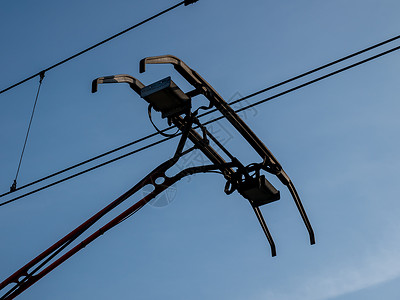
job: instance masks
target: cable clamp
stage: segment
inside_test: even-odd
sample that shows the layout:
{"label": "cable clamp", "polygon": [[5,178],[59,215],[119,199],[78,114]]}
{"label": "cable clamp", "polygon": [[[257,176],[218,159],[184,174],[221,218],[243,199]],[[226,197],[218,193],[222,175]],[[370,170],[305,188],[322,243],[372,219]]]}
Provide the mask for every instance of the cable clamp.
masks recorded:
{"label": "cable clamp", "polygon": [[45,76],[45,71],[41,71],[39,74],[40,78],[39,83],[41,84]]}
{"label": "cable clamp", "polygon": [[16,191],[17,187],[17,183],[15,179],[13,182],[13,183],[10,188],[10,192],[12,192]]}
{"label": "cable clamp", "polygon": [[185,0],[184,3],[185,7],[186,6],[190,4],[193,4],[199,0]]}

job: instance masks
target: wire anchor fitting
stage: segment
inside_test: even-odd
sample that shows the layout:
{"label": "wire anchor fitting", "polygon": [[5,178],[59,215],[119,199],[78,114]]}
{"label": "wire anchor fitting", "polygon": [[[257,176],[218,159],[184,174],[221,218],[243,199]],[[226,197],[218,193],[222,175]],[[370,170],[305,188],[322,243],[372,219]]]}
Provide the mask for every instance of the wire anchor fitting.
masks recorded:
{"label": "wire anchor fitting", "polygon": [[196,3],[196,2],[200,0],[185,0],[184,3],[185,6]]}

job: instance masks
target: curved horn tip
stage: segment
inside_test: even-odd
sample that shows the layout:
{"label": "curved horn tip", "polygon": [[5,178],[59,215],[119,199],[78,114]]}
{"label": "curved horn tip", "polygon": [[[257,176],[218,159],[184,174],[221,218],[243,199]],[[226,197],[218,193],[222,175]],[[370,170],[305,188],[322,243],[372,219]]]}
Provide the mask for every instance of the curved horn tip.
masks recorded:
{"label": "curved horn tip", "polygon": [[313,245],[317,242],[315,242],[315,237],[313,233],[311,236],[310,234],[310,244]]}
{"label": "curved horn tip", "polygon": [[276,252],[276,248],[275,247],[271,247],[271,255],[272,257],[276,257],[277,253]]}
{"label": "curved horn tip", "polygon": [[139,68],[139,73],[144,73],[146,70],[146,58],[145,58],[141,60],[140,59]]}
{"label": "curved horn tip", "polygon": [[96,79],[92,81],[92,88],[91,92],[94,93],[96,93],[98,89],[98,79]]}

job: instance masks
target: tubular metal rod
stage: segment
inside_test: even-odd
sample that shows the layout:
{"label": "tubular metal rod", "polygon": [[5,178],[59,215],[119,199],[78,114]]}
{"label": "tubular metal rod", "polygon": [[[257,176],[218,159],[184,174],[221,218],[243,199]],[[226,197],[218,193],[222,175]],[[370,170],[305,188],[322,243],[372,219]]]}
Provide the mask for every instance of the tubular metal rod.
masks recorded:
{"label": "tubular metal rod", "polygon": [[265,234],[270,245],[272,258],[273,257],[276,256],[276,249],[275,244],[267,226],[260,210],[259,207],[256,207],[252,205],[252,207],[256,215]]}

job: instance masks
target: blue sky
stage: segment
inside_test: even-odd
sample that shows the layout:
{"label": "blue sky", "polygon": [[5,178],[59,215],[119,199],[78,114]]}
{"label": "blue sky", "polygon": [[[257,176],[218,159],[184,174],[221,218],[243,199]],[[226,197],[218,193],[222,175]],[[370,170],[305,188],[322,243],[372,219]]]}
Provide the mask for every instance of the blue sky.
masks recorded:
{"label": "blue sky", "polygon": [[[80,252],[22,294],[18,299],[307,299],[314,300],[381,299],[390,300],[399,298],[400,271],[399,200],[398,170],[400,166],[398,70],[400,66],[400,53],[392,54],[256,107],[241,116],[277,157],[297,187],[316,234],[317,245],[309,246],[307,233],[288,191],[275,179],[268,177],[281,192],[281,200],[261,208],[277,247],[278,257],[271,258],[266,240],[248,202],[237,194],[224,195],[224,178],[215,174],[197,175],[178,183],[170,194],[170,204],[165,206],[149,205]],[[399,1],[390,0],[316,1],[219,1],[201,0],[193,5],[179,8],[115,40],[47,73],[44,81],[18,181],[21,185],[146,135],[154,131],[147,117],[147,104],[125,85],[103,85],[95,95],[90,93],[91,81],[98,76],[127,73],[148,84],[170,75],[187,92],[188,86],[170,66],[150,66],[145,74],[139,74],[138,62],[146,56],[169,54],[178,56],[210,82],[226,100],[238,98],[399,34]],[[1,3],[0,18],[1,47],[0,54],[0,89],[4,88],[156,13],[177,3],[173,1],[73,1],[10,1]],[[154,168],[173,154],[177,141],[173,140],[8,205],[0,207],[0,280],[4,279],[132,186]],[[14,178],[38,83],[36,78],[0,96],[0,192],[7,192]],[[214,125],[227,141],[226,146],[247,164],[258,159],[236,132],[224,120]],[[247,100],[250,104],[293,86],[289,85]],[[159,127],[165,126],[163,120],[155,118]],[[136,194],[127,205],[141,198]]]}

